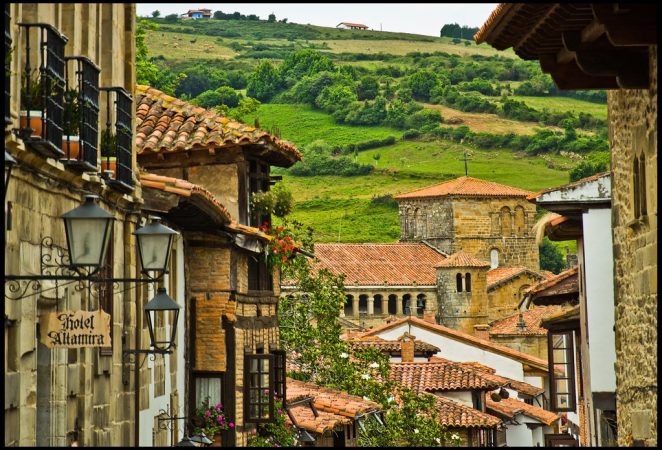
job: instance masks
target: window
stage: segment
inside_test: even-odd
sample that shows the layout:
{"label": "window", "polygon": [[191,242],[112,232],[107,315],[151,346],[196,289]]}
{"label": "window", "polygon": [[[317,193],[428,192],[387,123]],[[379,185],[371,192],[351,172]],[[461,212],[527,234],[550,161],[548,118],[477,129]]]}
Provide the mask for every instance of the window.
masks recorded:
{"label": "window", "polygon": [[272,274],[268,267],[266,262],[261,255],[256,256],[250,255],[248,257],[248,289],[251,291],[273,291],[273,283]]}
{"label": "window", "polygon": [[286,395],[286,355],[284,350],[272,350],[271,352],[274,356],[274,391],[276,397],[280,399],[285,403]]}
{"label": "window", "polygon": [[259,192],[268,192],[270,188],[270,169],[269,165],[257,160],[249,160],[248,163],[249,167],[248,178],[248,200],[247,202],[249,214],[249,221],[248,225],[256,227],[271,219],[271,215],[268,213],[256,211],[252,211],[250,207],[250,198],[252,194]]}
{"label": "window", "polygon": [[[110,87],[108,88],[99,88],[99,90],[106,93],[105,100],[106,109],[105,114],[105,127],[102,132],[100,141],[101,145],[102,174],[112,188],[125,192],[133,191],[132,145],[133,135],[131,124],[133,105],[133,100],[129,93],[121,87]],[[107,175],[105,171],[111,171]]]}
{"label": "window", "polygon": [[512,232],[511,215],[510,209],[507,207],[503,207],[501,210],[501,232],[502,236],[511,236]]}
{"label": "window", "polygon": [[220,372],[215,373],[205,372],[194,372],[192,373],[194,392],[193,407],[192,411],[199,407],[205,400],[209,399],[210,405],[216,405],[220,403],[224,406],[223,395],[223,378],[224,374]]}
{"label": "window", "polygon": [[416,311],[418,317],[423,317],[425,309],[426,303],[426,299],[424,294],[420,294],[417,296]]}
{"label": "window", "polygon": [[515,209],[515,232],[517,236],[524,236],[525,226],[525,212],[523,206],[517,206]]}
{"label": "window", "polygon": [[458,293],[463,291],[462,282],[462,274],[460,273],[459,272],[456,276],[456,289]]}
{"label": "window", "polygon": [[633,188],[634,196],[633,200],[634,210],[634,219],[641,219],[647,215],[646,183],[646,164],[645,155],[642,151],[639,156],[635,156],[633,163]]}
{"label": "window", "polygon": [[246,354],[244,361],[244,414],[246,423],[263,423],[272,422],[274,415],[274,371],[271,370],[274,364],[274,355],[268,354]]}
{"label": "window", "polygon": [[497,249],[491,249],[490,254],[490,268],[493,269],[498,267],[499,265],[499,250]]}
{"label": "window", "polygon": [[556,412],[567,411],[575,411],[575,387],[573,333],[572,331],[550,331],[548,335],[550,375],[551,405],[551,409]]}
{"label": "window", "polygon": [[470,273],[466,273],[465,276],[465,288],[466,292],[471,292],[471,275]]}
{"label": "window", "polygon": [[353,297],[352,295],[348,295],[347,294],[346,299],[344,306],[344,312],[345,316],[352,316],[353,314]]}

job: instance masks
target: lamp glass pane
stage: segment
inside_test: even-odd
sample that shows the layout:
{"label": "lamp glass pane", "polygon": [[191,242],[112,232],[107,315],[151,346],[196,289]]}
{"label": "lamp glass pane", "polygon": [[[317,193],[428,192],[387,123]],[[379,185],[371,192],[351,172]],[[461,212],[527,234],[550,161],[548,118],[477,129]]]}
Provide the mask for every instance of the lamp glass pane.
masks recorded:
{"label": "lamp glass pane", "polygon": [[104,238],[107,240],[105,233],[108,220],[92,219],[67,219],[66,223],[69,240],[70,249],[70,260],[72,265],[79,266],[98,266],[103,257],[102,253],[106,246]]}
{"label": "lamp glass pane", "polygon": [[171,238],[171,235],[142,235],[138,238],[143,266],[143,270],[164,270],[165,268],[168,257],[168,252],[170,249],[169,242]]}

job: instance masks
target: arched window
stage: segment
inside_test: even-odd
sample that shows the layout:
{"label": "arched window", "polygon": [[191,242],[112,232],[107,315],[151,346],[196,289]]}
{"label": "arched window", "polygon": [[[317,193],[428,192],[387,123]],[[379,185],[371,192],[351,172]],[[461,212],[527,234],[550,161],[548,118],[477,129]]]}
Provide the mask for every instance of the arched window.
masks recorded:
{"label": "arched window", "polygon": [[511,215],[510,209],[504,206],[501,210],[501,232],[502,236],[511,236],[512,232]]}
{"label": "arched window", "polygon": [[420,294],[417,296],[416,307],[416,313],[418,317],[423,317],[426,305],[426,298],[425,294]]}
{"label": "arched window", "polygon": [[465,288],[466,292],[471,292],[471,275],[470,273],[466,273],[465,276]]}
{"label": "arched window", "polygon": [[417,237],[423,238],[426,237],[426,218],[425,214],[422,210],[418,209],[416,211],[416,233]]}
{"label": "arched window", "polygon": [[405,294],[402,299],[403,313],[406,315],[410,315],[411,311],[410,312],[411,302],[411,295],[409,294]]}
{"label": "arched window", "polygon": [[413,233],[415,238],[421,237],[422,236],[421,232],[422,226],[422,214],[420,208],[416,208],[414,212],[414,226]]}
{"label": "arched window", "polygon": [[490,252],[490,268],[493,269],[498,267],[499,265],[499,250],[495,248],[492,248]]}
{"label": "arched window", "polygon": [[515,234],[518,236],[524,236],[525,228],[525,212],[523,206],[517,206],[515,209]]}
{"label": "arched window", "polygon": [[383,296],[379,294],[375,295],[374,294],[374,298],[373,313],[376,315],[380,315],[383,313],[382,310],[382,302]]}
{"label": "arched window", "polygon": [[359,298],[359,314],[363,313],[367,314],[368,308],[367,303],[368,305],[368,296],[366,295],[360,295]]}
{"label": "arched window", "polygon": [[407,209],[407,219],[408,223],[407,230],[407,237],[412,238],[413,238],[415,234],[416,222],[415,211],[411,209]]}
{"label": "arched window", "polygon": [[388,298],[388,314],[396,315],[397,311],[397,295],[393,294],[390,294]]}
{"label": "arched window", "polygon": [[348,295],[347,294],[346,299],[344,306],[344,312],[345,316],[351,316],[353,313],[353,297],[352,295]]}
{"label": "arched window", "polygon": [[461,273],[457,273],[456,278],[456,288],[457,292],[462,292],[462,275]]}
{"label": "arched window", "polygon": [[411,236],[410,235],[409,229],[410,231],[409,222],[409,208],[402,208],[401,211],[401,225],[402,229],[401,230],[401,234],[403,238],[407,238]]}
{"label": "arched window", "polygon": [[635,156],[633,163],[633,192],[634,196],[633,200],[634,210],[634,219],[641,219],[647,215],[647,206],[646,191],[645,154],[642,152],[639,156]]}

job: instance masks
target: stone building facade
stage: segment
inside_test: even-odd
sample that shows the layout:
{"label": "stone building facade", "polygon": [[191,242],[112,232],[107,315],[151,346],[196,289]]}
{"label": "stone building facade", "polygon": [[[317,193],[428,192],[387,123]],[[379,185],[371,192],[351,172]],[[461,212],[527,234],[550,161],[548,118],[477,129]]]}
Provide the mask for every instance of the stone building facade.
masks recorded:
{"label": "stone building facade", "polygon": [[[18,119],[26,97],[21,88],[22,74],[43,64],[51,77],[77,87],[72,65],[80,63],[99,71],[97,86],[119,88],[131,93],[135,84],[135,4],[79,4],[7,3],[5,7],[5,49],[11,51],[11,58],[6,58],[5,101],[5,149],[18,161],[11,173],[5,198],[7,217],[5,224],[5,275],[44,275],[45,254],[51,263],[59,263],[62,255],[57,252],[67,247],[61,214],[81,205],[85,194],[99,195],[99,206],[114,217],[105,272],[116,277],[140,277],[134,232],[140,221],[141,190],[133,174],[135,155],[126,160],[125,187],[101,176],[98,134],[86,142],[86,168],[82,171],[62,149],[62,135],[52,128],[62,127],[61,116],[49,114],[48,135],[38,135],[36,127],[23,133],[17,130],[28,127]],[[5,282],[5,421],[4,446],[132,446],[135,438],[135,395],[133,382],[123,383],[122,335],[127,334],[129,343],[135,343],[136,305],[144,294],[141,289],[112,290],[88,289],[74,283],[42,281],[39,286],[21,281],[19,290],[28,287],[26,294],[19,300],[20,292],[12,292],[12,282]],[[100,308],[111,315],[111,346],[104,348],[49,348],[41,343],[39,321],[46,313],[67,310],[95,311]],[[104,129],[106,105],[116,114],[103,90],[98,96],[99,115],[93,125],[100,132]],[[133,114],[129,113],[126,138],[131,143]],[[51,106],[57,108],[58,92],[47,96]],[[44,62],[42,49],[51,52]],[[62,56],[84,58],[63,60]]]}
{"label": "stone building facade", "polygon": [[411,192],[394,196],[399,203],[401,230],[401,242],[426,242],[447,254],[463,251],[483,260],[494,261],[491,266],[524,267],[534,270],[539,269],[538,248],[532,228],[535,222],[535,208],[525,200],[531,192],[471,177],[460,177],[453,180]]}
{"label": "stone building facade", "polygon": [[[657,376],[658,372],[657,345],[658,341],[657,302],[657,131],[657,44],[649,47],[649,89],[621,89],[608,92],[609,119],[612,177],[612,212],[616,314],[616,356],[618,445],[631,445],[633,440],[647,435],[648,445],[657,445]],[[636,430],[645,430],[642,435]]]}
{"label": "stone building facade", "polygon": [[[278,383],[278,366],[283,367],[284,353],[280,353],[277,309],[280,292],[279,273],[268,268],[264,258],[264,249],[270,237],[253,227],[268,218],[250,210],[250,193],[267,191],[272,181],[269,174],[271,165],[290,166],[302,157],[294,146],[264,132],[171,97],[153,88],[137,86],[137,155],[142,171],[140,179],[159,192],[147,194],[147,203],[153,208],[160,204],[170,220],[189,225],[184,231],[187,315],[186,378],[186,416],[191,416],[208,396],[213,404],[221,402],[228,419],[236,425],[221,434],[223,445],[246,446],[249,437],[256,432],[258,422],[266,420],[262,392],[274,395],[274,384],[263,385],[265,378],[257,375],[257,370],[272,377],[270,383]],[[202,194],[207,201],[186,206],[180,197],[190,195],[188,191]],[[216,205],[218,221],[209,221],[210,205]]]}

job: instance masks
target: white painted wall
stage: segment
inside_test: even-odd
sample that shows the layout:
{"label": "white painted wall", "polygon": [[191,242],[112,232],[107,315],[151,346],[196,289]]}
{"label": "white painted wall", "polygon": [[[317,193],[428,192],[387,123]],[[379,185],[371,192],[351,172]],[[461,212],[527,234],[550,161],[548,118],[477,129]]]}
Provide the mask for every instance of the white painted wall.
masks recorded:
{"label": "white painted wall", "polygon": [[393,328],[377,333],[378,336],[387,340],[397,340],[406,330],[415,336],[417,340],[421,340],[436,346],[442,350],[434,355],[458,362],[465,362],[476,361],[487,366],[495,369],[497,374],[519,381],[524,381],[524,377],[522,363],[514,359],[509,358],[503,355],[442,335],[420,327],[415,324],[411,324],[411,331],[409,324],[403,323]]}
{"label": "white painted wall", "polygon": [[444,392],[438,393],[439,396],[453,400],[471,408],[473,408],[473,404],[472,395],[471,391],[448,391]]}
{"label": "white painted wall", "polygon": [[613,257],[611,225],[611,208],[589,209],[587,213],[583,213],[583,234],[585,263],[584,267],[586,292],[587,320],[588,329],[587,344],[589,349],[590,381],[592,392],[616,392],[616,380],[614,366],[616,358],[614,324],[614,293],[612,280],[613,276]]}
{"label": "white painted wall", "polygon": [[[184,417],[185,393],[185,363],[184,359],[185,319],[185,291],[183,238],[179,237],[175,242],[177,261],[177,293],[167,292],[181,307],[177,327],[177,334],[176,338],[177,346],[177,390],[179,394],[179,410],[175,416]],[[160,409],[170,413],[170,396],[172,392],[172,385],[170,375],[170,362],[173,355],[165,355],[165,369],[166,373],[165,388],[165,393],[158,397],[154,397],[154,387],[153,370],[154,364],[151,360],[151,356],[138,355],[140,358],[147,357],[146,365],[150,368],[149,401],[149,407],[140,411],[139,416],[139,445],[145,447],[153,447],[153,432],[157,431],[154,419],[159,413]],[[176,424],[179,429],[180,440],[184,435],[184,421],[177,419]],[[149,296],[150,300],[155,294],[152,284],[149,288]],[[164,279],[164,285],[169,287],[169,275],[165,274]],[[168,431],[168,441],[170,441],[170,431]],[[171,324],[167,322],[168,330]]]}
{"label": "white painted wall", "polygon": [[517,414],[514,419],[520,424],[510,424],[506,425],[506,442],[508,447],[533,447],[533,442],[532,431],[525,425],[526,417],[520,414]]}

